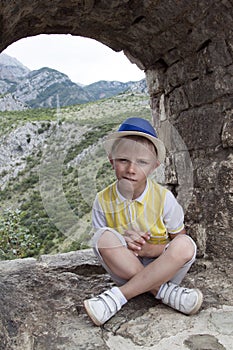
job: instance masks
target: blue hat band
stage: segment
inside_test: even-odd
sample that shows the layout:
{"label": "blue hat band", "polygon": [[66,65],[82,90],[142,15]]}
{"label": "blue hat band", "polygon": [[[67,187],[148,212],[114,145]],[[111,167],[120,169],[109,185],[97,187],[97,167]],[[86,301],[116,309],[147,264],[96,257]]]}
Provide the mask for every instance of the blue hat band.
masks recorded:
{"label": "blue hat band", "polygon": [[123,123],[118,130],[119,131],[135,131],[144,133],[152,136],[156,138],[158,138],[158,137],[154,130],[151,132],[142,128],[141,128],[137,126],[124,123]]}

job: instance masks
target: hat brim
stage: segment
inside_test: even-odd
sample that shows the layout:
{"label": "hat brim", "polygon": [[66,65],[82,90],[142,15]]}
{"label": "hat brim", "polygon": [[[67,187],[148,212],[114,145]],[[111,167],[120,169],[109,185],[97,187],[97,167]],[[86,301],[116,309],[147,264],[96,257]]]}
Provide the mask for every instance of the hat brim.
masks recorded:
{"label": "hat brim", "polygon": [[143,137],[147,139],[153,143],[157,150],[158,160],[160,164],[164,162],[166,154],[166,150],[164,145],[162,141],[155,137],[151,135],[142,132],[136,131],[118,131],[107,136],[107,137],[104,142],[104,147],[109,157],[109,155],[111,155],[112,146],[116,140],[126,136],[132,136],[134,135]]}

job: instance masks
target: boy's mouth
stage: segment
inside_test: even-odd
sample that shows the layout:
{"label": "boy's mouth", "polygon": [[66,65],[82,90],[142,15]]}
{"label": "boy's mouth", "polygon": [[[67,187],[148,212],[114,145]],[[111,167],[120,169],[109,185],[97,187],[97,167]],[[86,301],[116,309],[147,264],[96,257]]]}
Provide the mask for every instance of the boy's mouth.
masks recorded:
{"label": "boy's mouth", "polygon": [[123,177],[123,179],[133,182],[136,182],[136,180],[128,177]]}

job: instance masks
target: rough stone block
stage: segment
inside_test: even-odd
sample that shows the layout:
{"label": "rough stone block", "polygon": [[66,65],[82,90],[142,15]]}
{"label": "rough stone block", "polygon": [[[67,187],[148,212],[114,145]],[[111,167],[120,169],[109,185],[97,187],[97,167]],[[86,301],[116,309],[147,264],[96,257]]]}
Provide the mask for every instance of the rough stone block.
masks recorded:
{"label": "rough stone block", "polygon": [[223,148],[233,147],[233,112],[231,113],[229,113],[223,125],[221,136]]}
{"label": "rough stone block", "polygon": [[176,119],[182,111],[187,110],[188,110],[189,106],[189,104],[185,91],[183,87],[181,87],[174,89],[166,98],[166,105],[167,115],[169,118]]}
{"label": "rough stone block", "polygon": [[199,108],[192,109],[182,112],[177,120],[174,125],[177,129],[184,141],[186,145],[189,150],[194,150],[211,148],[215,148],[220,145],[221,141],[220,138],[222,127],[222,113],[218,105],[214,104],[210,104]]}

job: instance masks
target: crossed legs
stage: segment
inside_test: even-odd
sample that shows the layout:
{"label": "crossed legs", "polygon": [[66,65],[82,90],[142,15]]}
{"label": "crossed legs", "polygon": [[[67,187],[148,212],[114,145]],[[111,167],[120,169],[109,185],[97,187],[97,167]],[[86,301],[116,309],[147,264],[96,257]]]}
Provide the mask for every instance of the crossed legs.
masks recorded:
{"label": "crossed legs", "polygon": [[195,259],[196,251],[195,243],[188,236],[181,234],[172,240],[162,254],[151,262],[145,267],[139,259],[139,258],[134,255],[132,251],[128,249],[124,240],[116,231],[105,229],[98,236],[94,250],[101,260],[103,265],[117,283],[122,285],[119,288],[124,296],[128,300],[140,294],[151,291],[156,296],[161,286],[166,282],[175,280],[174,282],[179,284],[185,275]]}
{"label": "crossed legs", "polygon": [[85,310],[94,323],[99,326],[103,324],[116,314],[127,301],[140,294],[147,292],[151,292],[156,298],[161,300],[164,304],[169,306],[176,310],[188,315],[198,312],[201,306],[203,298],[201,291],[197,289],[190,289],[178,286],[195,260],[196,250],[196,246],[192,239],[184,234],[180,234],[174,238],[164,250],[160,256],[155,258],[138,258],[132,251],[128,249],[124,237],[117,232],[110,228],[104,228],[96,232],[93,239],[94,247],[94,251],[103,266],[119,287],[114,287],[104,292],[97,296],[84,301]]}

